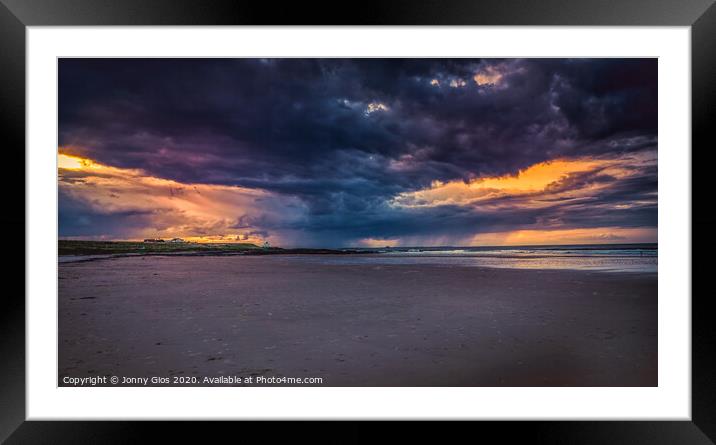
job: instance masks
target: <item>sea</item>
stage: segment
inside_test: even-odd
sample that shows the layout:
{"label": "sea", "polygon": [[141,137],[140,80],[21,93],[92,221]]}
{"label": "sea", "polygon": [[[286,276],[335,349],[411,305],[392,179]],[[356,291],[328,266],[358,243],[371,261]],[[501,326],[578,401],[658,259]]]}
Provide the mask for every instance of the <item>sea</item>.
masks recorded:
{"label": "sea", "polygon": [[340,264],[429,264],[521,269],[563,269],[619,272],[658,273],[658,246],[655,244],[565,245],[520,246],[500,247],[457,247],[453,246],[431,247],[395,247],[379,249],[368,249],[374,254],[356,255],[320,255],[304,256],[303,260]]}

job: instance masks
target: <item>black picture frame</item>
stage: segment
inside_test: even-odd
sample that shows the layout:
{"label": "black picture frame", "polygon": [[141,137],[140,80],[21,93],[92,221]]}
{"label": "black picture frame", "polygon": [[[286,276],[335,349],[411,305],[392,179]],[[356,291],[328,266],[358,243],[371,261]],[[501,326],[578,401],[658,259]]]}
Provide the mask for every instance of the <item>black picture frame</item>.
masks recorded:
{"label": "black picture frame", "polygon": [[[552,443],[649,443],[707,444],[716,442],[716,335],[707,304],[712,292],[699,293],[694,286],[701,283],[709,265],[706,255],[716,244],[709,229],[716,227],[716,219],[704,204],[701,210],[693,204],[713,201],[706,173],[714,158],[711,126],[716,120],[716,10],[713,0],[552,0],[424,1],[392,0],[332,4],[296,2],[279,5],[269,2],[217,0],[211,2],[199,0],[0,0],[0,118],[4,124],[3,141],[6,169],[2,176],[6,204],[1,221],[8,258],[5,265],[6,290],[0,304],[0,439],[12,443],[122,443],[130,439],[146,439],[147,432],[165,431],[163,422],[53,422],[25,421],[25,284],[9,288],[10,282],[19,282],[25,269],[25,238],[32,235],[25,230],[25,195],[19,193],[18,184],[24,183],[25,143],[25,34],[27,26],[49,26],[244,25],[517,25],[540,26],[691,26],[692,38],[692,233],[700,242],[692,245],[692,421],[518,422],[467,422],[439,434],[442,441],[460,433],[476,437],[496,432],[503,442],[517,437]],[[173,422],[170,430],[186,439],[197,438],[204,442],[235,427],[234,423],[202,423],[199,434],[188,424]],[[335,422],[330,427],[342,429],[339,436],[324,430],[321,435],[338,442],[373,440],[366,424]],[[292,438],[309,435],[306,424],[294,424],[287,428],[267,428],[266,423],[252,428],[272,440],[282,434]],[[411,424],[409,428],[384,434],[383,439],[406,439],[410,434],[430,438],[423,425]]]}

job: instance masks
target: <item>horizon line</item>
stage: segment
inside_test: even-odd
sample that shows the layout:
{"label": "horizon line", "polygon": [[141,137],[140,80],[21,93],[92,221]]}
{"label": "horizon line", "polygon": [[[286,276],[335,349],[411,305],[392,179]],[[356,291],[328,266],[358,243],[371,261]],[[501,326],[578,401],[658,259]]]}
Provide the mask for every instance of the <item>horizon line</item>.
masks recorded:
{"label": "horizon line", "polygon": [[[343,245],[335,246],[330,246],[326,245],[322,246],[288,246],[284,247],[276,245],[270,247],[275,248],[298,249],[389,249],[424,248],[493,248],[516,247],[537,247],[560,246],[607,246],[640,245],[658,245],[658,242],[618,242],[614,243],[574,243],[522,244],[484,245],[416,245],[394,246],[347,246]],[[58,241],[91,242],[118,242],[143,243],[143,240],[122,240],[118,239],[108,240],[84,239],[68,239],[58,238]],[[260,246],[256,243],[231,240],[225,241],[211,241],[207,242],[193,241],[186,241],[187,244],[246,244]]]}

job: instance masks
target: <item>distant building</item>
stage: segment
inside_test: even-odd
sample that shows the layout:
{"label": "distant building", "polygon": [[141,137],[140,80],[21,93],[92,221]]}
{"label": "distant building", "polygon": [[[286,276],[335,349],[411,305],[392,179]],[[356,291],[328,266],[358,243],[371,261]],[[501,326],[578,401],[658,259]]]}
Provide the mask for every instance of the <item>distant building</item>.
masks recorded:
{"label": "distant building", "polygon": [[172,238],[172,239],[168,241],[171,243],[185,243],[185,241],[181,238]]}
{"label": "distant building", "polygon": [[161,243],[165,242],[163,239],[159,238],[153,239],[155,238],[150,238],[148,239],[144,239],[144,243]]}
{"label": "distant building", "polygon": [[269,242],[267,241],[265,241],[262,246],[265,249],[267,249],[271,247]]}

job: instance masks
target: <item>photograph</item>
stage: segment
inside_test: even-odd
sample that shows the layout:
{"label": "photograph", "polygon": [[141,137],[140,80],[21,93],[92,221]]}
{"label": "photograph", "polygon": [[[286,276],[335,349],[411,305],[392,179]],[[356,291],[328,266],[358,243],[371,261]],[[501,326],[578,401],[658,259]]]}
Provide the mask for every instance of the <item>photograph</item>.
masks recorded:
{"label": "photograph", "polygon": [[57,146],[45,147],[57,160],[57,385],[61,387],[230,387],[659,387],[658,344],[658,58],[195,58],[57,57]]}

